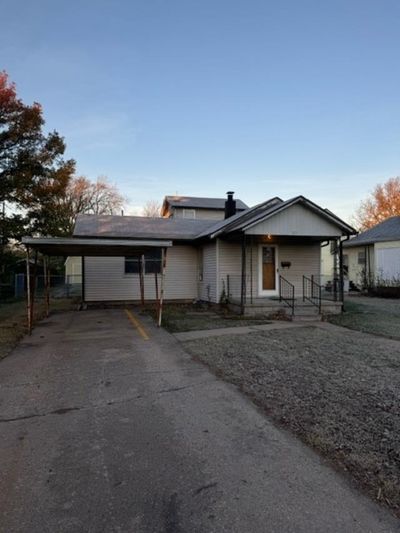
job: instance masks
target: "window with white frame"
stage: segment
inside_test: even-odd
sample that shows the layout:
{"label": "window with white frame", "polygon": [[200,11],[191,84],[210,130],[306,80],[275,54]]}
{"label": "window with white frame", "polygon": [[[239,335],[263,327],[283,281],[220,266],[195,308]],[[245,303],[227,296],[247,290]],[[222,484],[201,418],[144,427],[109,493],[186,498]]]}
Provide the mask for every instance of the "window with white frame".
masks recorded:
{"label": "window with white frame", "polygon": [[195,209],[188,209],[184,208],[183,211],[182,216],[183,214],[183,218],[190,219],[195,219],[196,217],[196,213]]}

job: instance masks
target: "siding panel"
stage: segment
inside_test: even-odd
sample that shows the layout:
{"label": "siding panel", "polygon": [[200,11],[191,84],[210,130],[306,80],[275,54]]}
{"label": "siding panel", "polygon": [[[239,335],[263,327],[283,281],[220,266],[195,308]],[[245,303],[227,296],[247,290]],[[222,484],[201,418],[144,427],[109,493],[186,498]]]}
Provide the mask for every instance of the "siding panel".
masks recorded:
{"label": "siding panel", "polygon": [[[124,257],[85,257],[85,289],[86,301],[124,301],[140,299],[140,289],[139,274],[124,274]],[[165,299],[197,299],[197,250],[191,246],[174,246],[167,251],[167,262],[165,278]],[[147,274],[145,278],[145,298],[149,300],[155,299],[155,279],[154,274]]]}
{"label": "siding panel", "polygon": [[342,234],[340,229],[333,224],[304,207],[300,205],[295,205],[250,228],[245,232],[249,234],[260,235],[270,234],[274,235],[299,236],[327,236],[338,237]]}
{"label": "siding panel", "polygon": [[199,286],[199,298],[205,301],[217,302],[216,286],[217,270],[216,243],[215,242],[204,245],[202,249],[203,257],[203,279]]}
{"label": "siding panel", "polygon": [[[283,245],[279,246],[279,271],[282,276],[295,286],[295,297],[302,297],[302,291],[303,275],[308,276],[306,277],[316,276],[317,283],[320,275],[320,243],[310,245]],[[280,265],[281,261],[291,261],[291,266],[287,269],[282,269]]]}

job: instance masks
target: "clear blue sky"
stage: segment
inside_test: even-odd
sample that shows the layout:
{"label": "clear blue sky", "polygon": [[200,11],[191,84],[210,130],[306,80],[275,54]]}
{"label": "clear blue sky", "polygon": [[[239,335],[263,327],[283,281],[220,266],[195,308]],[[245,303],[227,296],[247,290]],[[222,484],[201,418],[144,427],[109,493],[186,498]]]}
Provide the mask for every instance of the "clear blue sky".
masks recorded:
{"label": "clear blue sky", "polygon": [[276,194],[285,198],[301,193],[344,217],[350,217],[358,203],[378,182],[400,173],[400,2],[396,0],[142,0],[34,0],[0,0],[1,23],[0,42],[0,67],[8,71],[25,102],[38,101],[43,105],[48,129],[57,129],[66,139],[69,155],[77,160],[77,172],[92,178],[105,173],[129,198],[132,212],[146,201],[172,193],[222,197],[229,188],[251,205]]}

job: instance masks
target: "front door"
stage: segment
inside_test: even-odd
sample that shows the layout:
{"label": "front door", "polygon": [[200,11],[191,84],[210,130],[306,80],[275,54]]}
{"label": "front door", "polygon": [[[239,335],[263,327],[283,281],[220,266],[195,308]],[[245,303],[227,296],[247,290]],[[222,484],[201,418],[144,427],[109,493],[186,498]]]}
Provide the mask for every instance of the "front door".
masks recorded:
{"label": "front door", "polygon": [[260,293],[264,295],[272,295],[277,294],[277,246],[268,245],[262,245],[260,252],[260,263],[261,267],[260,278]]}

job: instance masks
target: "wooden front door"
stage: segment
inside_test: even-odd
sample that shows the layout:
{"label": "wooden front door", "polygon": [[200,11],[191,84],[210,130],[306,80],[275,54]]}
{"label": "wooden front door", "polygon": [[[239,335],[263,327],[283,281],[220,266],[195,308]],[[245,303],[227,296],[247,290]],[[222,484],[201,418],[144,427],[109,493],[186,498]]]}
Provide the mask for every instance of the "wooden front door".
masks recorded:
{"label": "wooden front door", "polygon": [[276,248],[273,246],[262,246],[262,291],[276,291]]}

